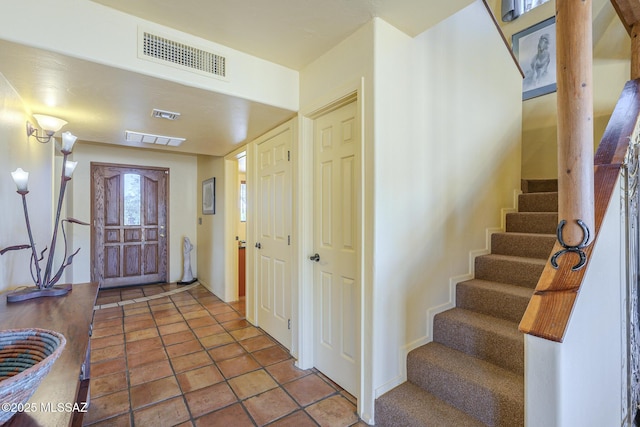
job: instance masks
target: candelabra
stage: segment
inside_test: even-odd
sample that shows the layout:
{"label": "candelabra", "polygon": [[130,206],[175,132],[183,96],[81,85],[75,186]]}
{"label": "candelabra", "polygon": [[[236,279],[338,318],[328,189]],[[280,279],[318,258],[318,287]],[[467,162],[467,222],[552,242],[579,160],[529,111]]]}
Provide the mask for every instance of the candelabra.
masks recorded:
{"label": "candelabra", "polygon": [[[0,250],[0,255],[13,250],[31,249],[30,272],[36,287],[30,287],[12,292],[7,295],[7,302],[14,302],[46,296],[59,296],[67,294],[71,289],[71,284],[56,285],[62,276],[64,269],[70,265],[79,248],[67,257],[68,249],[67,238],[65,228],[65,222],[85,225],[89,224],[73,218],[60,219],[62,206],[67,183],[78,163],[67,159],[77,138],[69,132],[63,132],[62,137],[61,152],[63,156],[63,166],[61,176],[57,207],[50,247],[45,247],[39,254],[34,241],[28,212],[26,196],[28,192],[28,173],[19,168],[11,174],[17,188],[17,193],[21,195],[26,226],[29,239],[29,244],[11,246]],[[59,227],[62,231],[64,246],[64,256],[61,264],[54,273],[54,256]],[[48,253],[44,270],[40,264],[44,259],[48,248]]]}

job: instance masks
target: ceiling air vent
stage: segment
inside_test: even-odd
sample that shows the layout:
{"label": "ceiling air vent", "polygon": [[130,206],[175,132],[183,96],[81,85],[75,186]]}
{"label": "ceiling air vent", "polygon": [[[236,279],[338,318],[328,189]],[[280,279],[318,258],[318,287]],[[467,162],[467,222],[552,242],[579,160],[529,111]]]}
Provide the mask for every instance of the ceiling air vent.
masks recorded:
{"label": "ceiling air vent", "polygon": [[154,118],[158,118],[170,120],[176,120],[180,115],[180,113],[162,110],[157,109],[153,109],[152,111],[152,115]]}
{"label": "ceiling air vent", "polygon": [[147,59],[153,59],[177,65],[209,75],[223,78],[226,77],[226,58],[222,56],[185,44],[143,31],[142,34],[141,54]]}
{"label": "ceiling air vent", "polygon": [[125,140],[128,142],[155,144],[162,145],[174,146],[178,146],[182,144],[185,140],[185,138],[174,137],[158,135],[144,133],[126,130],[125,133]]}

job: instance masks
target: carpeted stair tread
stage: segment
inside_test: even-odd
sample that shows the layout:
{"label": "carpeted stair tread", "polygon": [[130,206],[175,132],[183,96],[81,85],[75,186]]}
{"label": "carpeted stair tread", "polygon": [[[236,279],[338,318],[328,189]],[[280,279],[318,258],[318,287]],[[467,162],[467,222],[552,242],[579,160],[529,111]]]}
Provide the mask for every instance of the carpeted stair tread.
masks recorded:
{"label": "carpeted stair tread", "polygon": [[537,193],[523,193],[518,196],[518,212],[557,212],[558,208],[558,192],[539,192]]}
{"label": "carpeted stair tread", "polygon": [[405,382],[382,396],[376,400],[376,426],[383,427],[486,427],[486,425],[443,401],[410,382]]}
{"label": "carpeted stair tread", "polygon": [[523,425],[524,417],[524,380],[523,376],[493,364],[447,347],[439,343],[431,342],[410,352],[407,359],[408,380],[484,423],[493,426],[515,427]]}
{"label": "carpeted stair tread", "polygon": [[505,283],[533,288],[537,285],[537,283],[546,263],[545,259],[520,257],[494,254],[489,254],[476,257],[475,262],[475,278],[483,280]]}
{"label": "carpeted stair tread", "polygon": [[536,233],[541,234],[556,234],[556,230],[558,222],[558,216],[557,212],[511,212],[506,214],[506,232]]}
{"label": "carpeted stair tread", "polygon": [[519,322],[523,316],[530,299],[533,294],[533,289],[521,286],[504,283],[476,279],[472,279],[456,284],[456,305],[461,308],[471,310],[488,315],[493,316],[514,322]]}
{"label": "carpeted stair tread", "polygon": [[501,232],[491,234],[491,253],[495,254],[517,256],[533,258],[548,259],[550,255],[556,239],[556,234],[525,233],[515,232]]}
{"label": "carpeted stair tread", "polygon": [[558,183],[557,179],[533,179],[529,180],[521,180],[521,188],[524,193],[547,192],[558,192]]}
{"label": "carpeted stair tread", "polygon": [[434,317],[434,341],[449,347],[521,374],[524,372],[524,337],[518,330],[518,323],[471,311],[460,308],[454,308],[438,314]]}

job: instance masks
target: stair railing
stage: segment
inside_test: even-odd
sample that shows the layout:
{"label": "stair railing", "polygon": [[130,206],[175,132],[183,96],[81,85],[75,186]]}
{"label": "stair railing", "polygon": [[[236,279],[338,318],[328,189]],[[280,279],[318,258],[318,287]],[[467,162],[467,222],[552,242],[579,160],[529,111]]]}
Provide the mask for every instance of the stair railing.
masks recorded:
{"label": "stair railing", "polygon": [[[594,200],[595,222],[594,243],[584,249],[587,267],[594,247],[597,243],[599,231],[618,179],[627,166],[626,160],[630,147],[630,142],[640,139],[640,133],[636,126],[640,113],[640,79],[630,81],[626,84],[605,131],[594,160],[594,180],[595,196]],[[538,283],[520,325],[520,332],[557,342],[562,342],[566,328],[585,274],[586,268],[574,271],[575,259],[569,256],[559,260],[557,269],[548,262]],[[552,253],[564,250],[560,243],[556,241]]]}
{"label": "stair railing", "polygon": [[[612,0],[613,5],[631,37],[632,42],[631,63],[631,80],[626,84],[618,101],[594,157],[593,178],[593,232],[588,237],[593,243],[568,248],[562,238],[559,225],[558,238],[549,261],[546,265],[520,324],[520,331],[531,336],[559,343],[563,342],[578,295],[584,283],[591,256],[598,247],[599,235],[609,206],[621,209],[624,215],[620,217],[625,228],[624,238],[622,242],[624,259],[612,259],[611,268],[627,267],[622,275],[615,276],[627,283],[602,283],[602,291],[608,295],[619,290],[610,288],[626,284],[626,296],[623,289],[621,310],[626,319],[621,319],[623,352],[623,368],[625,372],[621,378],[623,389],[622,415],[623,425],[640,425],[640,322],[639,300],[640,296],[640,202],[638,173],[640,166],[640,0]],[[563,189],[559,180],[559,199],[588,191],[584,186],[574,185]],[[559,76],[558,106],[559,116],[572,114],[575,109],[563,104]],[[563,165],[559,154],[559,176],[572,166]],[[562,145],[561,117],[558,121],[558,145]],[[543,402],[533,399],[532,408]],[[570,2],[559,0],[557,5],[565,5]],[[619,200],[612,200],[614,194],[620,194]],[[547,392],[557,392],[552,385]],[[554,365],[555,361],[547,360],[547,365]],[[572,156],[580,156],[581,152],[575,152]],[[576,269],[576,261],[583,265]],[[528,342],[535,344],[535,339],[531,338]],[[559,219],[564,214],[559,210]],[[564,254],[559,259],[555,254]],[[529,395],[537,395],[534,390]]]}

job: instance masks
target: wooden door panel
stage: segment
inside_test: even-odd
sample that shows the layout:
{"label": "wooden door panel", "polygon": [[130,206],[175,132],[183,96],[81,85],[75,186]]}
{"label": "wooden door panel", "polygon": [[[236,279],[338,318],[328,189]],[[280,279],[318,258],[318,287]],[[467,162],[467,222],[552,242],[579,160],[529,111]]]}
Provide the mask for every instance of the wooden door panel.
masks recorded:
{"label": "wooden door panel", "polygon": [[124,238],[124,242],[130,243],[131,242],[141,242],[142,240],[142,234],[141,229],[125,229],[124,232],[125,237]]}
{"label": "wooden door panel", "polygon": [[144,181],[143,193],[144,197],[144,221],[145,225],[158,225],[158,202],[159,194],[157,181],[145,176]]}
{"label": "wooden door panel", "polygon": [[120,267],[120,246],[110,246],[104,248],[104,266],[103,264],[104,272],[104,278],[116,278],[121,276]]}
{"label": "wooden door panel", "polygon": [[120,230],[105,230],[105,243],[116,243],[120,241]]}
{"label": "wooden door panel", "polygon": [[144,273],[145,275],[158,274],[158,259],[159,255],[158,248],[158,244],[155,244],[147,242],[144,248],[144,257],[145,261],[144,266],[145,268]]}
{"label": "wooden door panel", "polygon": [[124,245],[123,263],[124,269],[123,275],[128,277],[129,276],[137,276],[141,275],[140,249],[140,245]]}
{"label": "wooden door panel", "polygon": [[112,176],[104,179],[104,224],[106,226],[119,226],[121,223],[121,207],[120,209],[121,201],[118,195],[121,193],[120,182],[120,176]]}
{"label": "wooden door panel", "polygon": [[162,282],[167,280],[168,251],[166,247],[168,234],[167,223],[168,170],[161,169],[112,165],[92,164],[92,181],[94,229],[92,233],[92,280],[99,283],[101,287],[107,287]]}

